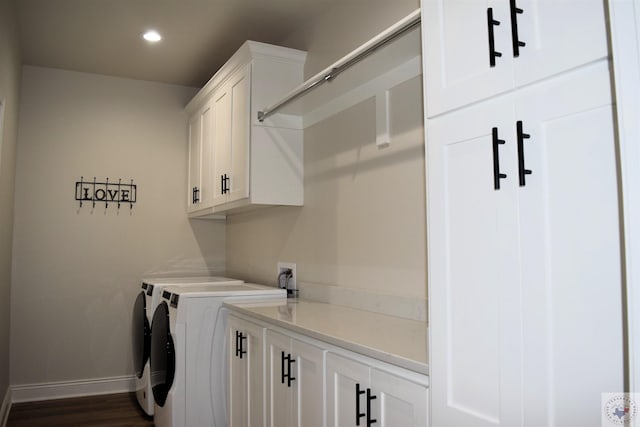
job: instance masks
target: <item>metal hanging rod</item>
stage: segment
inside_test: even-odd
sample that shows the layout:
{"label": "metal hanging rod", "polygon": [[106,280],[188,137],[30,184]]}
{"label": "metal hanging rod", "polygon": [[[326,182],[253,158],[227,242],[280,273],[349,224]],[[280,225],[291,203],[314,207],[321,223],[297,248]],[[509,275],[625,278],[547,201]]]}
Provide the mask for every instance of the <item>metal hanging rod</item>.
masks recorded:
{"label": "metal hanging rod", "polygon": [[261,123],[267,118],[285,106],[303,96],[317,87],[332,80],[344,71],[362,60],[383,46],[399,37],[417,26],[421,23],[420,9],[418,9],[368,42],[352,52],[331,66],[307,81],[291,92],[280,101],[258,112],[258,119]]}

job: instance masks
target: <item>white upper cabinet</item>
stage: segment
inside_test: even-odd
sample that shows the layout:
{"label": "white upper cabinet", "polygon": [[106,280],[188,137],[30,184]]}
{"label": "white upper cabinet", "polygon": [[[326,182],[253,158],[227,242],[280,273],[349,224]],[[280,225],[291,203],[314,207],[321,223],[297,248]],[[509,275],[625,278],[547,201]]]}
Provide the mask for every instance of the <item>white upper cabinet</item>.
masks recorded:
{"label": "white upper cabinet", "polygon": [[[256,119],[259,110],[302,82],[305,53],[296,50],[247,41],[214,76],[187,106],[186,110],[190,117],[190,140],[190,177],[196,173],[192,166],[197,155],[191,152],[200,146],[200,184],[189,183],[188,213],[190,217],[215,217],[235,209],[261,205],[288,205],[301,206],[303,202],[303,150],[302,129],[284,120],[274,118],[261,122]],[[203,106],[208,106],[206,117],[201,113]],[[210,142],[210,146],[205,146],[205,134]],[[201,134],[193,134],[199,128]],[[200,143],[195,139],[200,135]],[[206,186],[207,194],[202,193]]]}
{"label": "white upper cabinet", "polygon": [[214,196],[214,205],[219,205],[233,201],[248,198],[249,192],[248,181],[249,177],[250,119],[250,66],[247,65],[234,73],[231,77],[214,95],[214,112],[215,146],[213,174],[215,183]]}
{"label": "white upper cabinet", "polygon": [[455,109],[557,74],[605,57],[607,53],[606,30],[602,0],[434,0],[423,2],[423,40],[426,107],[426,114],[430,117]]}

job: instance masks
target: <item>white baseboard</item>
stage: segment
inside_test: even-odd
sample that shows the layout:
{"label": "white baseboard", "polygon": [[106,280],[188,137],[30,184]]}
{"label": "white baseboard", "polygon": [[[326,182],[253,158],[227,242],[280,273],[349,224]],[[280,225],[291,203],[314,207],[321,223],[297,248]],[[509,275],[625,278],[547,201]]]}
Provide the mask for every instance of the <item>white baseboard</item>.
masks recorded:
{"label": "white baseboard", "polygon": [[7,387],[7,390],[5,392],[1,407],[0,408],[0,426],[5,427],[8,419],[9,413],[11,408],[12,398],[12,391],[10,387]]}
{"label": "white baseboard", "polygon": [[135,391],[134,375],[117,377],[70,381],[66,381],[36,384],[13,385],[11,388],[12,394],[12,402],[27,402],[74,397],[107,394],[130,392]]}

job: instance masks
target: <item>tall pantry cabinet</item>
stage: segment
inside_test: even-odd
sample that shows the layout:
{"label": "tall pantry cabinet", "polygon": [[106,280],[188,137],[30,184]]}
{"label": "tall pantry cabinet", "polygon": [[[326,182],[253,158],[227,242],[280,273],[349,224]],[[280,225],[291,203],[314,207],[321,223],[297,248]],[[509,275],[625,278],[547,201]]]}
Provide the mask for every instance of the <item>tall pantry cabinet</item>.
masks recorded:
{"label": "tall pantry cabinet", "polygon": [[429,265],[431,426],[600,426],[602,393],[623,391],[623,361],[621,271],[618,188],[610,79],[603,2],[599,0],[563,1],[439,1],[423,1],[423,46],[425,93]]}

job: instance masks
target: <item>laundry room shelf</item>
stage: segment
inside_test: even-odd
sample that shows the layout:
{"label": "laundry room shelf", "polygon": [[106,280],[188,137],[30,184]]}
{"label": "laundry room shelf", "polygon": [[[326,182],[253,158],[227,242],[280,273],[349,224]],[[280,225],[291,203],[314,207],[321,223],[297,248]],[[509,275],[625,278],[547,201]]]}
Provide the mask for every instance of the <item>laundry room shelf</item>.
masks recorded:
{"label": "laundry room shelf", "polygon": [[404,81],[421,74],[420,10],[418,9],[374,37],[331,65],[307,80],[275,102],[259,111],[257,120],[267,122],[272,115],[272,122],[291,123],[296,119],[285,120],[283,116],[297,116],[299,125],[304,128],[311,125],[370,97],[375,96]]}

